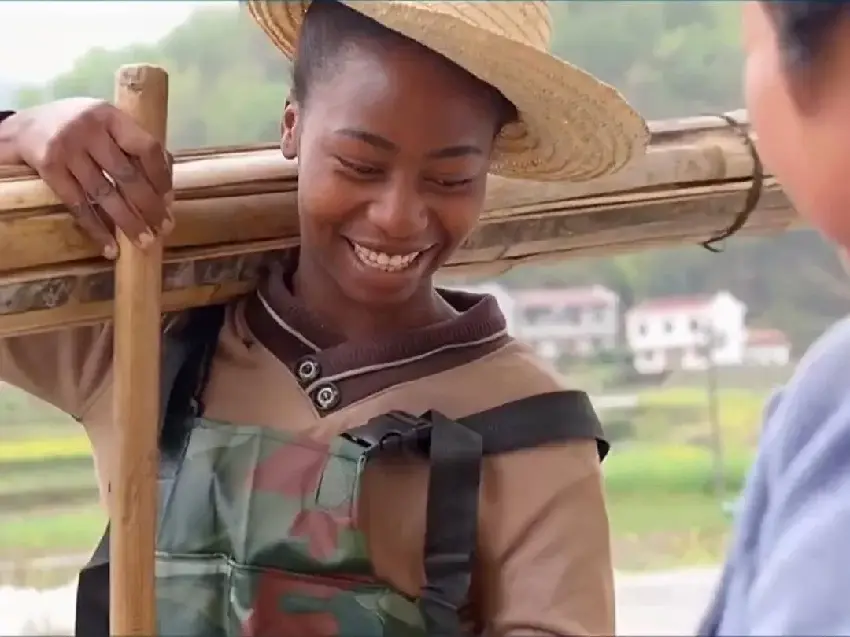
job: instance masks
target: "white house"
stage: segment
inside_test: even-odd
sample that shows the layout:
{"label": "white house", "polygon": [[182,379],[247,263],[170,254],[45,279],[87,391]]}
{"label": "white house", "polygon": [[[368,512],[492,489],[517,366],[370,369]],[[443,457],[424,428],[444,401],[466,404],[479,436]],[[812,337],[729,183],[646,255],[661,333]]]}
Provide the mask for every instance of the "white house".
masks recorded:
{"label": "white house", "polygon": [[701,369],[707,367],[709,351],[713,352],[712,361],[719,366],[743,364],[747,336],[746,321],[746,305],[725,290],[710,296],[684,297],[668,297],[646,301],[635,306],[626,313],[625,324],[626,338],[634,357],[634,364],[637,371],[643,373],[657,373],[674,369]]}
{"label": "white house", "polygon": [[748,331],[744,356],[745,362],[750,365],[759,366],[784,366],[789,364],[791,359],[791,343],[786,334],[779,330],[773,329],[752,329]]}
{"label": "white house", "polygon": [[518,321],[517,328],[517,337],[535,347],[539,354],[552,359],[565,355],[590,356],[616,347],[619,328],[619,297],[614,291],[599,285],[595,286],[552,289],[517,290],[515,294]]}
{"label": "white house", "polygon": [[505,318],[508,333],[516,337],[518,326],[518,310],[516,302],[513,296],[503,287],[496,283],[488,282],[463,286],[456,285],[446,286],[451,289],[477,294],[489,294],[495,298],[500,309]]}

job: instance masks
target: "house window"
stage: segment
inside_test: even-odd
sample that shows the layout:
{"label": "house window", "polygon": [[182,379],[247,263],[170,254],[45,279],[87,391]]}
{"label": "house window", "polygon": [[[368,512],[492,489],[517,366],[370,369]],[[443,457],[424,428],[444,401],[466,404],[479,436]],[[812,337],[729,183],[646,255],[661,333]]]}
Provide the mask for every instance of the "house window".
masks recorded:
{"label": "house window", "polygon": [[647,365],[651,365],[656,364],[656,360],[658,357],[656,350],[648,350],[638,354],[637,359],[641,364]]}
{"label": "house window", "polygon": [[578,322],[579,317],[578,312],[575,308],[564,308],[561,312],[562,319],[567,323],[572,324]]}
{"label": "house window", "polygon": [[543,307],[529,307],[525,313],[526,319],[529,323],[534,324],[540,322],[544,319],[547,318],[550,313],[550,309]]}

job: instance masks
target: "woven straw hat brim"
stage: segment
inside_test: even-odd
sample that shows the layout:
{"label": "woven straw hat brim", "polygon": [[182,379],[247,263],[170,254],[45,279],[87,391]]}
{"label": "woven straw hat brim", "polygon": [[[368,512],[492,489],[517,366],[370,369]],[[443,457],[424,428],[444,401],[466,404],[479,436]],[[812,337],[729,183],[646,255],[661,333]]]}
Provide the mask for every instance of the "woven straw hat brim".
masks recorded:
{"label": "woven straw hat brim", "polygon": [[[495,87],[517,107],[521,122],[507,126],[497,140],[490,172],[501,176],[539,181],[564,181],[579,182],[611,175],[645,152],[649,137],[646,122],[626,101],[618,91],[584,71],[545,52],[500,34],[471,25],[461,16],[462,6],[476,3],[446,2],[440,12],[429,10],[427,2],[413,3],[384,0],[372,1],[355,0],[343,2],[349,7],[443,55],[483,81]],[[249,12],[278,48],[290,59],[294,58],[298,34],[309,1],[247,0]]]}

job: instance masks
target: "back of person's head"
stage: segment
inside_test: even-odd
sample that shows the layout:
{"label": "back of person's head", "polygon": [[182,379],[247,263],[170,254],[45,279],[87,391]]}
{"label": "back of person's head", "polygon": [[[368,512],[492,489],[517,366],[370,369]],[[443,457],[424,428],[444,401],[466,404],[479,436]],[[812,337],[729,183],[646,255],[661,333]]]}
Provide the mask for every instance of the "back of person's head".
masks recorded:
{"label": "back of person's head", "polygon": [[798,211],[833,241],[846,248],[850,246],[850,183],[846,176],[850,158],[850,3],[794,0],[790,1],[753,1],[746,4],[744,10],[744,35],[747,58],[745,73],[745,98],[759,151],[766,166],[779,180]]}
{"label": "back of person's head", "polygon": [[850,13],[850,4],[840,1],[832,2],[801,0],[768,1],[762,3],[776,30],[783,59],[788,71],[797,71],[804,72],[816,64],[822,56],[828,54],[831,39],[836,38],[841,23]]}

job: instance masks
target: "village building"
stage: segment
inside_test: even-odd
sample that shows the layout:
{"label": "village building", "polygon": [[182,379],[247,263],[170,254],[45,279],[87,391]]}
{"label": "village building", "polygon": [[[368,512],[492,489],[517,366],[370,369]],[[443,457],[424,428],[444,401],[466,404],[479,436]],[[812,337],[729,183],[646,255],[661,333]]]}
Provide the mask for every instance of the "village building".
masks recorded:
{"label": "village building", "polygon": [[601,285],[583,287],[526,289],[514,291],[517,309],[517,337],[534,346],[538,353],[550,359],[557,359],[565,356],[592,357],[604,352],[614,350],[618,345],[620,318],[620,298],[615,292]]}
{"label": "village building", "polygon": [[625,331],[627,343],[633,354],[634,366],[638,372],[652,374],[679,369],[691,370],[704,369],[711,363],[718,366],[734,366],[744,364],[747,336],[745,304],[728,292],[720,291],[713,295],[668,297],[648,300],[631,308],[625,315]]}

